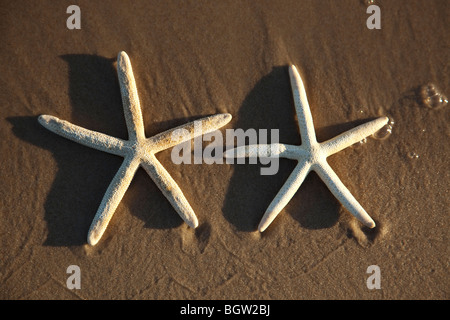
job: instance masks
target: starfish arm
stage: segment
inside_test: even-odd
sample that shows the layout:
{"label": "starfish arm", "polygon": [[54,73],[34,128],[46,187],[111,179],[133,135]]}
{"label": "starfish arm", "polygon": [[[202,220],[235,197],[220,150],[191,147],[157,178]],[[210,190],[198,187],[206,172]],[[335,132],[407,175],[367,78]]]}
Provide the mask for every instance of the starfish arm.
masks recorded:
{"label": "starfish arm", "polygon": [[262,157],[278,157],[282,152],[286,150],[286,146],[283,144],[256,144],[243,146],[227,150],[223,153],[225,158],[239,158]]}
{"label": "starfish arm", "polygon": [[286,144],[279,143],[277,144],[262,144],[243,146],[227,150],[223,153],[225,158],[249,158],[253,157],[270,158],[279,157],[291,159],[298,159],[299,154],[306,156],[306,152],[301,149],[297,146],[290,145]]}
{"label": "starfish arm", "polygon": [[327,156],[329,156],[342,150],[353,144],[358,142],[369,136],[382,128],[390,120],[386,117],[381,117],[356,127],[333,138],[329,140],[322,143],[321,144],[324,149]]}
{"label": "starfish arm", "polygon": [[104,196],[97,212],[90,227],[87,240],[89,244],[93,246],[99,241],[106,229],[109,222],[130,184],[139,165],[139,159],[130,157],[125,159],[109,186]]}
{"label": "starfish arm", "polygon": [[164,150],[194,138],[217,130],[231,121],[232,117],[229,113],[219,114],[199,119],[163,132],[147,139],[147,145],[150,146],[154,154],[155,153]]}
{"label": "starfish arm", "polygon": [[313,170],[317,172],[317,173],[327,186],[331,192],[344,207],[354,216],[361,222],[368,227],[371,228],[375,227],[375,223],[373,220],[345,186],[334,171],[328,164],[326,161],[322,161],[319,165],[313,167]]}
{"label": "starfish arm", "polygon": [[302,145],[306,146],[310,146],[316,142],[316,137],[311,113],[306,93],[303,82],[299,73],[294,65],[290,65],[289,72],[294,102],[300,131],[302,141]]}
{"label": "starfish arm", "polygon": [[123,51],[118,54],[117,65],[118,63],[118,75],[125,118],[128,131],[129,139],[134,141],[137,140],[141,140],[145,139],[144,127],[141,109],[135,81],[130,60],[127,54]]}
{"label": "starfish arm", "polygon": [[262,232],[267,228],[291,199],[300,187],[309,172],[311,167],[305,160],[301,160],[297,165],[294,170],[267,209],[258,227],[259,231]]}
{"label": "starfish arm", "polygon": [[102,151],[117,155],[123,156],[124,154],[125,141],[99,132],[88,130],[56,117],[48,115],[41,115],[38,119],[39,123],[47,129],[63,137],[86,146]]}
{"label": "starfish arm", "polygon": [[177,184],[158,160],[152,155],[145,158],[141,164],[152,179],[180,216],[190,227],[195,228],[198,226],[198,220],[193,210],[181,190]]}

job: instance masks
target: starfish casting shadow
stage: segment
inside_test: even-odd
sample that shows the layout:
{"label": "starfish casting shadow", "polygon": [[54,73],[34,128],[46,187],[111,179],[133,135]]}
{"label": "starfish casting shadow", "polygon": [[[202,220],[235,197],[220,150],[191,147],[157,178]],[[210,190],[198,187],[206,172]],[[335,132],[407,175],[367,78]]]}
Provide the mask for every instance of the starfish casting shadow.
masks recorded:
{"label": "starfish casting shadow", "polygon": [[317,141],[311,113],[304,86],[296,67],[292,65],[289,69],[293,98],[302,142],[300,146],[279,143],[275,144],[262,144],[237,147],[226,151],[223,156],[230,158],[235,157],[239,158],[246,157],[280,157],[299,161],[283,186],[267,209],[258,227],[259,231],[263,232],[272,222],[288,203],[300,187],[309,172],[315,171],[332,193],[348,211],[367,227],[371,228],[375,227],[375,223],[342,182],[327,162],[326,158],[360,141],[374,133],[386,125],[389,119],[384,116],[358,126],[331,139],[321,143]]}
{"label": "starfish casting shadow", "polygon": [[[136,85],[129,57],[125,52],[120,52],[117,59],[118,65],[117,69],[124,112],[128,133],[128,140],[124,140],[101,133],[83,128],[49,115],[41,115],[38,119],[40,124],[49,130],[70,140],[95,149],[123,157],[124,161],[107,189],[89,230],[87,240],[90,245],[94,245],[99,241],[106,229],[108,224],[121,200],[129,186],[138,168],[142,166],[183,220],[191,227],[195,228],[199,225],[196,215],[179,187],[170,175],[156,158],[154,154],[196,137],[216,130],[228,123],[231,119],[231,114],[219,114],[211,116],[168,130],[149,138],[145,137],[143,121]],[[199,121],[203,130],[195,130]]]}

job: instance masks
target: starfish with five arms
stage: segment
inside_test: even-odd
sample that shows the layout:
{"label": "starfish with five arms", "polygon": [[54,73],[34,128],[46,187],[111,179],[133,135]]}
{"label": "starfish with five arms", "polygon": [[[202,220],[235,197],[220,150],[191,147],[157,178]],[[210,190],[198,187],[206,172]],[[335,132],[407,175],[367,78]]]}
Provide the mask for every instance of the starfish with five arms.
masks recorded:
{"label": "starfish with five arms", "polygon": [[263,232],[277,216],[295,194],[310,171],[315,171],[324,182],[332,193],[349,212],[365,225],[371,228],[375,227],[375,223],[342,182],[327,162],[326,158],[371,135],[386,125],[389,119],[384,116],[356,127],[320,144],[316,138],[312,117],[304,86],[296,67],[292,65],[289,70],[291,85],[301,138],[301,145],[297,146],[285,144],[267,144],[243,146],[228,150],[223,155],[229,158],[235,157],[239,158],[246,157],[281,157],[295,160],[299,162],[266,211],[258,227],[259,231]]}
{"label": "starfish with five arms", "polygon": [[[105,231],[109,222],[130,184],[139,166],[143,167],[184,221],[191,227],[196,228],[198,224],[197,217],[179,187],[155,156],[156,153],[169,148],[203,134],[213,132],[228,123],[231,119],[231,114],[216,114],[166,131],[149,138],[145,138],[143,120],[136,85],[129,57],[125,52],[119,52],[118,57],[118,76],[128,134],[128,140],[124,140],[101,133],[83,128],[49,115],[41,115],[37,120],[47,129],[66,138],[89,147],[116,155],[124,157],[124,161],[107,189],[89,230],[87,240],[90,245],[94,245],[98,242]],[[203,130],[193,130],[199,127]],[[201,121],[199,126],[197,121]]]}

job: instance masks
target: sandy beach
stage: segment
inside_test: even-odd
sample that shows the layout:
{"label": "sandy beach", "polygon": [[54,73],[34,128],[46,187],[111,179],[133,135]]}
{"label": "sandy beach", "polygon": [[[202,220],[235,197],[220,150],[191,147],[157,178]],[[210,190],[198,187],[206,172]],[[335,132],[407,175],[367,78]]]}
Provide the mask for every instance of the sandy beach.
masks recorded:
{"label": "sandy beach", "polygon": [[[449,22],[450,8],[446,0],[412,0],[172,1],[41,1],[36,3],[28,1],[0,2],[0,63],[2,67],[0,93],[0,298],[4,300],[69,299],[216,300],[230,299],[309,300],[321,299],[406,300],[450,299],[449,254],[450,108],[444,100],[450,96]],[[296,64],[305,84],[318,141],[324,141],[382,115],[389,117],[392,130],[358,143],[328,158],[328,163],[377,224],[373,230],[363,226],[337,201],[316,173],[310,173],[289,203],[263,234],[256,230],[262,215],[297,163],[281,158],[276,175],[261,175],[259,164],[174,164],[169,149],[156,155],[181,189],[198,217],[199,227],[188,228],[144,170],[139,168],[100,242],[94,247],[86,243],[88,229],[110,182],[124,159],[83,146],[46,130],[37,121],[39,114],[53,115],[77,125],[123,139],[128,139],[117,73],[117,53],[124,51],[130,56],[140,100],[147,137],[200,118],[219,113],[229,113],[234,118],[222,129],[279,129],[280,143],[301,144],[289,80],[288,65]],[[372,4],[381,10],[381,29],[368,29],[366,8]],[[81,11],[81,29],[67,29],[68,5],[77,5]],[[68,266],[78,266],[81,274],[81,289],[67,288]],[[381,289],[368,288],[369,266],[378,266]]]}

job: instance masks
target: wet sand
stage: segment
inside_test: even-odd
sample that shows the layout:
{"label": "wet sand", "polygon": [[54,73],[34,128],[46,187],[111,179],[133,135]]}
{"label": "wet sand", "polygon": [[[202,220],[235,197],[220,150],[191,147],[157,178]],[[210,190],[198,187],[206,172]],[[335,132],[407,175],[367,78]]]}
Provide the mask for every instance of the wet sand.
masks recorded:
{"label": "wet sand", "polygon": [[[81,30],[66,29],[68,2],[41,1],[31,6],[26,0],[0,4],[1,51],[0,128],[0,178],[0,299],[432,299],[449,299],[449,137],[449,106],[427,107],[422,88],[431,82],[446,96],[450,95],[448,22],[450,8],[445,0],[374,1],[381,8],[381,30],[367,29],[366,2],[358,0],[313,0],[305,1],[132,1],[76,1],[81,9]],[[263,234],[256,231],[260,219],[296,164],[283,158],[277,175],[260,176],[261,164],[173,164],[170,149],[158,154],[158,158],[180,186],[200,221],[196,230],[185,225],[143,169],[139,169],[100,242],[93,248],[86,243],[87,231],[109,183],[123,159],[82,146],[47,131],[36,121],[39,114],[50,114],[83,127],[125,139],[127,135],[116,71],[116,58],[119,51],[127,51],[132,63],[142,108],[147,137],[193,120],[217,113],[231,113],[234,119],[222,129],[279,129],[280,143],[300,144],[287,67],[295,63],[304,80],[318,139],[322,142],[373,118],[385,115],[393,121],[392,133],[384,139],[369,138],[330,157],[329,164],[378,225],[374,230],[364,227],[339,204],[316,174],[310,173],[292,200]],[[79,265],[81,273],[81,290],[67,289],[67,266]],[[368,266],[380,266],[381,289],[367,289]]]}

